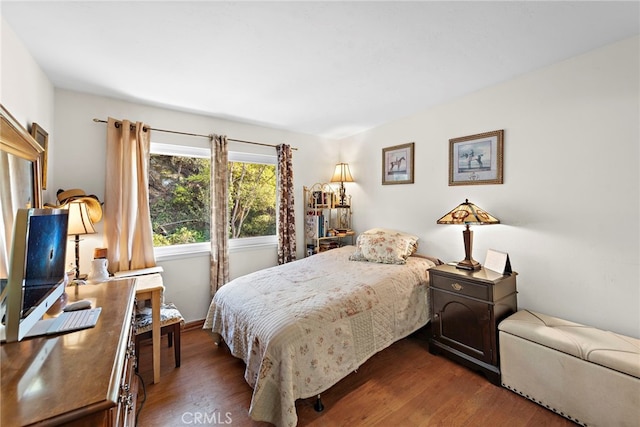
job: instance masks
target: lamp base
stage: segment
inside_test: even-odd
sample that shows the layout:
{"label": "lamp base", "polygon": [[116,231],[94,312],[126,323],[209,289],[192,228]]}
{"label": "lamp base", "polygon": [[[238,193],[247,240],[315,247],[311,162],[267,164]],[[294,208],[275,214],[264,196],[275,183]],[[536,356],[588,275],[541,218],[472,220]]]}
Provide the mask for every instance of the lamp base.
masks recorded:
{"label": "lamp base", "polygon": [[348,207],[345,202],[346,200],[346,192],[343,181],[342,183],[341,181],[340,192],[340,202],[339,207]]}
{"label": "lamp base", "polygon": [[464,224],[467,226],[463,232],[463,236],[465,251],[465,259],[459,262],[456,266],[459,269],[463,269],[473,271],[480,270],[481,266],[478,262],[473,259],[471,255],[472,253],[473,231],[470,230],[469,224]]}
{"label": "lamp base", "polygon": [[481,269],[481,264],[476,261],[472,259],[466,259],[461,261],[456,264],[456,268],[461,269],[473,271],[476,271]]}

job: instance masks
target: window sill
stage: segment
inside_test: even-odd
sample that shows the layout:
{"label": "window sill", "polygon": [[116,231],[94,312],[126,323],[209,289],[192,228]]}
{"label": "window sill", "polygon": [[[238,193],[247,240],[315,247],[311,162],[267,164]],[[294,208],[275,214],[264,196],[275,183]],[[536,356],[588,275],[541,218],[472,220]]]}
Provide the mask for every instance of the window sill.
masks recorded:
{"label": "window sill", "polygon": [[[209,256],[210,252],[210,242],[188,244],[160,247],[154,248],[154,252],[156,261],[161,261],[174,260],[204,256]],[[235,239],[229,240],[229,253],[257,250],[272,248],[277,248],[277,240],[275,236],[267,236],[269,237],[257,238]]]}
{"label": "window sill", "polygon": [[168,246],[154,248],[154,252],[156,261],[160,261],[175,260],[187,258],[191,258],[201,256],[209,256],[210,252],[210,244],[208,241],[203,243],[187,244]]}

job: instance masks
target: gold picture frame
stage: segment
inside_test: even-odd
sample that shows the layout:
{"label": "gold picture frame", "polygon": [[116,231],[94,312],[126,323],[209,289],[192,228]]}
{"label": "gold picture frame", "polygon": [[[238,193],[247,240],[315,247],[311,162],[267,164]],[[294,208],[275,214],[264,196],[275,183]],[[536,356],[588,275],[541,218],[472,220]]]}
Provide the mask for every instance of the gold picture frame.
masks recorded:
{"label": "gold picture frame", "polygon": [[497,130],[468,136],[450,139],[449,158],[449,186],[462,185],[503,184],[503,160],[504,130]]}
{"label": "gold picture frame", "polygon": [[31,129],[31,134],[44,150],[40,155],[41,161],[41,170],[42,188],[44,191],[47,187],[47,176],[48,154],[48,134],[38,123],[33,123]]}
{"label": "gold picture frame", "polygon": [[414,183],[414,150],[415,142],[388,147],[382,149],[382,185],[403,184],[407,184]]}
{"label": "gold picture frame", "polygon": [[[4,106],[0,103],[0,165],[0,204],[9,212],[17,212],[17,208],[41,208],[43,204],[40,172],[41,168],[40,162],[43,149],[27,131],[9,112]],[[0,271],[7,271],[10,266],[6,265],[11,249],[11,245],[5,233],[0,233]],[[6,230],[13,230],[14,216],[11,214],[4,216],[4,226]]]}
{"label": "gold picture frame", "polygon": [[5,171],[1,181],[2,182],[0,196],[10,198],[2,202],[9,206],[15,202],[15,209],[28,207],[39,208],[43,206],[42,198],[41,173],[41,156],[43,149],[27,131],[9,112],[4,106],[0,104],[0,118],[2,122],[0,126],[0,151],[3,156],[15,156],[17,160],[12,162],[13,167]]}

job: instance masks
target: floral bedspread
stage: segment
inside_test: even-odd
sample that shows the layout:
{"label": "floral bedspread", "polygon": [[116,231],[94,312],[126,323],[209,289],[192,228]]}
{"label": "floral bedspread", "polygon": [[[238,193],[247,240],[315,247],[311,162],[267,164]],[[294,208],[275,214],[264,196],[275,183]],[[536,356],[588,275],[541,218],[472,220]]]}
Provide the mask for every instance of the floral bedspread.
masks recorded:
{"label": "floral bedspread", "polygon": [[253,420],[270,422],[278,426],[294,426],[298,423],[294,400],[314,396],[326,390],[353,371],[374,354],[425,325],[428,320],[428,269],[436,265],[426,258],[410,257],[404,265],[382,264],[347,260],[356,248],[345,246],[290,263],[252,273],[234,280],[219,289],[211,303],[204,326],[221,335],[235,357],[243,359],[246,365],[245,379],[254,390],[249,412]]}

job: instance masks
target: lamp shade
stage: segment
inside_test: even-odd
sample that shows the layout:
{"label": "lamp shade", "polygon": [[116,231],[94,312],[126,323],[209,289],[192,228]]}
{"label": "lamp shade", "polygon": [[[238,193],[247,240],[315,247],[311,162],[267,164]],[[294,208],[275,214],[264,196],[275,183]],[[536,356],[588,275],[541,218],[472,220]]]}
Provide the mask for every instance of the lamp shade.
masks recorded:
{"label": "lamp shade", "polygon": [[351,175],[349,167],[347,163],[337,163],[335,169],[335,170],[330,182],[354,182],[352,175]]}
{"label": "lamp shade", "polygon": [[82,201],[74,201],[67,204],[66,207],[69,212],[68,235],[77,235],[92,234],[96,232],[91,221],[86,203]]}
{"label": "lamp shade", "polygon": [[486,224],[500,224],[499,220],[466,199],[465,202],[459,205],[439,219],[437,220],[437,224],[466,224],[470,225],[479,224],[477,225]]}

